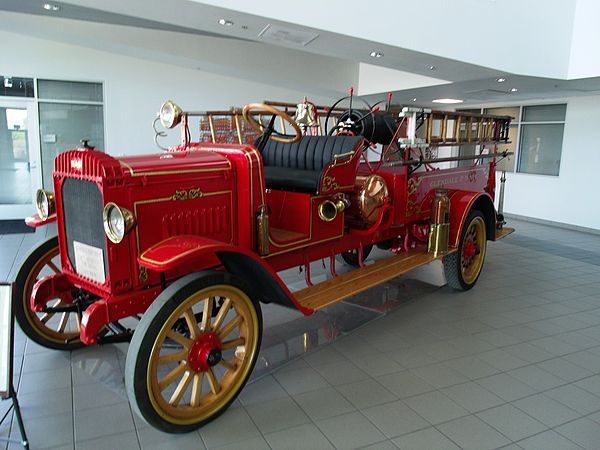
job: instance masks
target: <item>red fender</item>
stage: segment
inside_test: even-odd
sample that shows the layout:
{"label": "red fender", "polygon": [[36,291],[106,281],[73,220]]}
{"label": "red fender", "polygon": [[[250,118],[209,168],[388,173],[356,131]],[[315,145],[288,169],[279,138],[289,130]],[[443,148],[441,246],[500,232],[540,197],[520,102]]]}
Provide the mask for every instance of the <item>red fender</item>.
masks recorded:
{"label": "red fender", "polygon": [[49,275],[37,281],[32,290],[30,301],[31,310],[41,313],[50,299],[59,298],[68,303],[71,303],[71,293],[75,286],[68,280],[67,275],[63,273]]}
{"label": "red fender", "polygon": [[26,225],[27,225],[33,228],[39,227],[56,221],[57,219],[56,213],[54,213],[50,215],[45,219],[43,219],[37,214],[33,216],[26,217],[25,220]]}
{"label": "red fender", "polygon": [[302,306],[295,298],[274,270],[262,259],[255,254],[242,248],[196,235],[181,235],[168,238],[147,249],[137,258],[141,267],[160,272],[164,272],[179,268],[199,259],[212,260],[216,256],[227,271],[242,278],[260,294],[261,301],[278,303],[297,309],[306,315],[312,314],[314,310]]}
{"label": "red fender", "polygon": [[486,223],[487,240],[495,240],[495,232],[496,214],[492,198],[489,194],[464,191],[453,191],[448,194],[450,201],[450,216],[449,247],[458,247],[462,230],[468,214],[472,208],[478,209],[483,213]]}

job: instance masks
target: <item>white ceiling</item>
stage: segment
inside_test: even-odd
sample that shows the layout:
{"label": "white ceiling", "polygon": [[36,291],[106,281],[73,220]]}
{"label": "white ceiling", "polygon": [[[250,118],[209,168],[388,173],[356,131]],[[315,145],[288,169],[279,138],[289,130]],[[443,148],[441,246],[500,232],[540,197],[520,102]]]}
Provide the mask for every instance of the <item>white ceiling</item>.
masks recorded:
{"label": "white ceiling", "polygon": [[[361,30],[355,26],[349,34],[273,19],[274,16],[294,18],[294,16],[310,19],[311,0],[302,4],[277,2],[280,11],[288,11],[287,15],[271,13],[267,17],[205,4],[206,2],[229,5],[241,3],[235,0],[219,1],[165,0],[64,0],[52,3],[61,7],[56,13],[43,10],[43,0],[0,0],[0,9],[37,17],[48,23],[62,19],[77,20],[73,24],[91,22],[133,27],[143,30],[157,30],[190,36],[189,44],[157,51],[149,46],[143,52],[149,57],[169,63],[195,67],[204,70],[219,71],[218,64],[209,65],[194,48],[201,41],[193,40],[191,36],[202,37],[203,42],[229,42],[224,48],[228,54],[212,56],[226,60],[232,54],[236,54],[235,47],[243,49],[245,45],[264,47],[265,61],[255,64],[268,64],[270,53],[291,52],[302,62],[302,54],[322,55],[341,65],[351,63],[365,63],[434,78],[440,82],[449,81],[453,83],[407,90],[398,90],[398,86],[393,86],[395,102],[406,104],[417,98],[417,103],[428,106],[433,98],[448,97],[465,99],[465,104],[502,103],[532,99],[566,97],[600,92],[600,77],[572,80],[521,76],[505,71],[422,52],[392,44],[355,36],[388,36],[387,42],[399,43],[407,29],[414,30],[416,25],[401,14],[412,9],[391,0],[382,0],[379,10],[366,11],[364,3],[334,0],[327,2],[328,8],[343,7],[343,12],[335,23],[346,17],[350,8],[353,17],[375,13],[385,16],[384,25],[395,18],[396,26],[387,28],[387,34],[357,32]],[[420,26],[422,36],[434,36],[443,48],[481,45],[481,41],[486,42],[490,55],[494,55],[494,46],[502,45],[502,24],[480,24],[484,33],[478,32],[478,25],[475,21],[468,32],[447,26],[444,30],[427,24]],[[96,48],[114,51],[116,43],[110,39],[97,39],[91,44],[85,26],[49,27],[30,27],[31,32],[48,39],[64,40],[67,32],[70,39],[82,45],[92,45]],[[267,25],[282,27],[291,33],[297,31],[319,36],[306,45],[283,42],[266,41],[260,35]],[[501,2],[494,0],[459,0],[474,7],[497,8]],[[245,10],[260,11],[274,2],[247,2]],[[321,9],[314,9],[315,23],[325,23]],[[540,67],[552,59],[548,55],[538,54]],[[574,9],[575,0],[565,0],[566,12]],[[376,59],[368,56],[374,50],[384,53],[384,57]],[[117,43],[122,53],[127,45],[127,39],[123,38]],[[222,17],[234,22],[232,26],[218,25]],[[365,28],[382,28],[381,23],[365,24]],[[139,42],[131,47],[130,52],[139,54]],[[412,36],[405,42],[419,43],[419,36]],[[311,68],[300,65],[292,70],[304,70],[310,73]],[[500,85],[495,81],[500,76],[508,81]],[[252,62],[248,62],[248,74],[253,74]],[[274,68],[273,77],[282,76],[278,73],[281,68]],[[547,38],[552,42],[559,30]],[[445,0],[431,0],[446,6]],[[518,92],[510,93],[512,87],[518,88]],[[506,0],[510,5],[518,0]],[[3,24],[5,28],[11,29],[10,24]],[[12,25],[13,30],[23,25]],[[497,51],[498,55],[508,53]]]}

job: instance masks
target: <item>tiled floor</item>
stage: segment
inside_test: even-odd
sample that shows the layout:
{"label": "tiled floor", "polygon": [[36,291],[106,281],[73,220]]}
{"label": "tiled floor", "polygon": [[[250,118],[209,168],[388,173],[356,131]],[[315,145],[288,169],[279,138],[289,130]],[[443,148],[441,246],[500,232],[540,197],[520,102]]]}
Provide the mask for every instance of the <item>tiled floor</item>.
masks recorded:
{"label": "tiled floor", "polygon": [[[197,449],[201,448],[242,449],[339,449],[362,448],[385,449],[600,449],[600,236],[514,221],[517,232],[499,243],[489,244],[485,269],[475,289],[459,294],[437,284],[439,267],[435,266],[371,290],[367,294],[307,318],[273,305],[265,308],[265,338],[254,378],[227,413],[198,432],[174,436],[155,431],[133,414],[124,392],[123,373],[127,344],[84,349],[70,354],[44,350],[17,334],[16,377],[25,423],[33,448],[98,449]],[[27,248],[41,236],[4,235],[0,239],[0,276],[7,277]],[[0,437],[9,434],[9,425],[0,426]],[[0,414],[9,406],[2,402]]]}

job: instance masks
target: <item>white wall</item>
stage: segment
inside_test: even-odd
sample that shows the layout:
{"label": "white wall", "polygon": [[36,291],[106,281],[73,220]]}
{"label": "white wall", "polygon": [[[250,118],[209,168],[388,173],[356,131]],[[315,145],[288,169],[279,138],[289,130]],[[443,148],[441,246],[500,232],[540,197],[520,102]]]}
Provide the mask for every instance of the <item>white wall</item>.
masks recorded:
{"label": "white wall", "polygon": [[[122,55],[105,52],[79,46],[39,39],[0,30],[0,40],[3,44],[2,55],[0,59],[0,73],[7,75],[83,81],[102,81],[105,88],[105,151],[114,154],[147,153],[156,151],[151,124],[162,102],[169,97],[186,109],[193,110],[221,109],[264,100],[299,101],[306,95],[315,102],[329,104],[333,99],[314,94],[310,91],[311,80],[307,79],[303,85],[299,83],[297,90],[244,79],[243,67],[228,76]],[[176,141],[179,135],[177,130],[171,133]],[[340,86],[342,92],[346,87]]]}
{"label": "white wall", "polygon": [[359,63],[358,95],[366,95],[379,93],[383,92],[409,89],[449,83],[448,81],[397,70],[387,68],[364,63]]}
{"label": "white wall", "polygon": [[596,135],[600,122],[600,96],[567,98],[567,105],[560,171],[559,177],[511,173],[507,174],[505,202],[505,212],[589,228],[600,229],[600,204],[598,200],[598,184],[600,165],[600,145]]}
{"label": "white wall", "polygon": [[577,0],[574,19],[568,78],[578,78],[595,77],[600,75],[600,53],[597,49],[600,42],[600,27],[598,22],[600,18],[600,2],[597,0]]}

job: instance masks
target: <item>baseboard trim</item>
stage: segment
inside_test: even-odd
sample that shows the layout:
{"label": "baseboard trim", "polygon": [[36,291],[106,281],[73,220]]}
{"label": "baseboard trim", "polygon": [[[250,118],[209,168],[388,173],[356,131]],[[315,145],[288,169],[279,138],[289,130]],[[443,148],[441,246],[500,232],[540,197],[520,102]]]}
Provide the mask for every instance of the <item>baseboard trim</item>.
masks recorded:
{"label": "baseboard trim", "polygon": [[576,225],[559,222],[543,219],[536,218],[510,213],[504,213],[505,218],[512,218],[518,220],[540,224],[570,230],[596,235],[600,235],[600,230]]}

